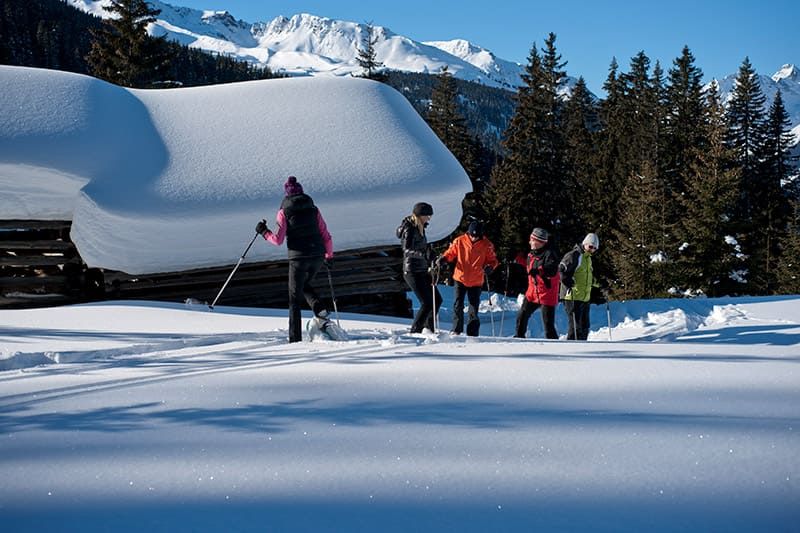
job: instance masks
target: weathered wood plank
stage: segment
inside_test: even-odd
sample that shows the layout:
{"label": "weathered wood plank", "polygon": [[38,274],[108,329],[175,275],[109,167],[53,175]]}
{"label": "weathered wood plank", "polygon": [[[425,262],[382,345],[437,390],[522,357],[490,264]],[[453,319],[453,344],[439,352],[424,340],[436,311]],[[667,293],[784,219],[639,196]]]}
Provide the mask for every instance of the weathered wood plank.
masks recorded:
{"label": "weathered wood plank", "polygon": [[25,220],[16,219],[12,220],[0,220],[0,230],[67,230],[71,228],[71,221],[45,220]]}
{"label": "weathered wood plank", "polygon": [[79,263],[82,261],[77,257],[54,256],[34,255],[24,255],[20,256],[4,255],[0,257],[0,266],[15,267],[25,267],[48,266],[60,265],[72,263]]}
{"label": "weathered wood plank", "polygon": [[76,248],[74,244],[68,241],[58,240],[34,240],[30,241],[0,241],[0,251],[4,250],[8,251],[39,250],[51,252],[60,252],[73,251],[77,254]]}

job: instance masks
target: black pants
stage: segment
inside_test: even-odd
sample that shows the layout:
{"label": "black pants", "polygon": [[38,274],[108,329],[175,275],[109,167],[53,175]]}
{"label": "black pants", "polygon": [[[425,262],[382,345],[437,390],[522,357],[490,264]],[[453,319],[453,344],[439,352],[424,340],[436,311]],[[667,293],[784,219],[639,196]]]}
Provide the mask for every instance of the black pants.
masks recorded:
{"label": "black pants", "polygon": [[551,339],[558,339],[558,335],[555,326],[555,306],[543,305],[531,302],[525,299],[518,313],[516,321],[516,330],[515,337],[524,338],[526,333],[530,316],[541,307],[541,316],[546,338]]}
{"label": "black pants", "polygon": [[478,315],[478,311],[482,289],[482,286],[470,287],[466,287],[463,283],[456,281],[455,285],[453,311],[453,327],[452,331],[459,334],[463,332],[464,322],[464,301],[466,295],[468,302],[468,318],[466,332],[468,336],[479,336],[480,321]]}
{"label": "black pants", "polygon": [[567,340],[587,340],[590,327],[590,317],[589,319],[590,306],[590,302],[564,300],[564,309],[567,314],[569,323],[569,328],[567,336]]}
{"label": "black pants", "polygon": [[[410,333],[420,333],[424,327],[434,331],[433,317],[434,303],[437,314],[442,302],[442,298],[438,290],[432,288],[432,277],[427,273],[412,273],[404,272],[404,279],[417,298],[420,303],[420,307],[413,320]],[[434,301],[434,291],[435,293],[435,304]]]}
{"label": "black pants", "polygon": [[304,299],[316,316],[325,308],[311,284],[323,263],[323,256],[313,258],[295,259],[289,260],[289,343],[302,341],[302,330],[301,307]]}

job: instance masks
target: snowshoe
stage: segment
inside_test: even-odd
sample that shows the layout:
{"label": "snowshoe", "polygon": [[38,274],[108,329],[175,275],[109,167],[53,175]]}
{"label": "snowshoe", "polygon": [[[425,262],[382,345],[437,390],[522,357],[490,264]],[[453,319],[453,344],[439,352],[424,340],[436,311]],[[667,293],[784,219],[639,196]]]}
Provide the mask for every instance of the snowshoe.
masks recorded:
{"label": "snowshoe", "polygon": [[306,325],[306,330],[311,341],[320,340],[343,341],[348,340],[348,336],[346,332],[334,322],[327,318],[316,317],[309,320]]}

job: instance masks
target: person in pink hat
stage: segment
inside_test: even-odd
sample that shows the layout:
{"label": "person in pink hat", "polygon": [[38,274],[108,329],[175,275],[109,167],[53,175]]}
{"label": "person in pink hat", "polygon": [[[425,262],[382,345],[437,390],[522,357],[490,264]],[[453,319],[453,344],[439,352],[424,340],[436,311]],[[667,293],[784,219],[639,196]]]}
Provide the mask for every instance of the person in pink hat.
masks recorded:
{"label": "person in pink hat", "polygon": [[320,330],[325,330],[326,325],[330,323],[328,310],[317,294],[311,284],[324,262],[333,260],[333,249],[332,238],[322,215],[310,196],[304,193],[302,186],[294,176],[290,176],[284,185],[286,195],[276,216],[276,231],[271,231],[263,220],[256,225],[256,232],[260,234],[269,242],[280,247],[285,240],[287,244],[289,263],[289,343],[302,341],[301,306],[304,299],[314,313]]}

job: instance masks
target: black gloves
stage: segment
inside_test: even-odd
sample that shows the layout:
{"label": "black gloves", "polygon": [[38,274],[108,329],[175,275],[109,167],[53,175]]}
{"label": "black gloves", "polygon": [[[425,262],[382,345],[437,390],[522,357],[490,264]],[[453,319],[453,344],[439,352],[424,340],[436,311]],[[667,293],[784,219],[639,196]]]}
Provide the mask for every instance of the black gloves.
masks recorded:
{"label": "black gloves", "polygon": [[490,265],[485,265],[483,270],[485,275],[488,276],[494,271],[494,268]]}
{"label": "black gloves", "polygon": [[263,220],[259,221],[257,225],[256,224],[255,232],[262,236],[268,231],[268,227],[265,220],[261,219]]}
{"label": "black gloves", "polygon": [[574,279],[575,278],[562,276],[561,281],[561,283],[567,287],[569,289],[573,288],[574,284]]}
{"label": "black gloves", "polygon": [[332,268],[333,264],[333,257],[329,257],[331,258],[325,258],[323,262],[323,265],[327,268],[329,269]]}
{"label": "black gloves", "polygon": [[447,259],[442,255],[441,255],[436,259],[436,263],[439,268],[444,269],[448,267],[449,263]]}

